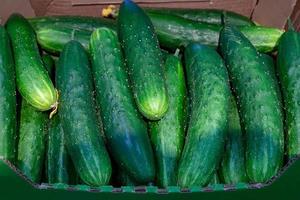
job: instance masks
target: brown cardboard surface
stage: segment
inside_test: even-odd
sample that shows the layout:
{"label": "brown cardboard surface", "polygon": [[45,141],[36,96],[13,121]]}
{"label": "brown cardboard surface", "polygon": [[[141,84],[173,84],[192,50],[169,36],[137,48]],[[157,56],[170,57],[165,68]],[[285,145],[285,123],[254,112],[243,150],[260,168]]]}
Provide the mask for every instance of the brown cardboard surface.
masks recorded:
{"label": "brown cardboard surface", "polygon": [[[103,2],[107,2],[107,0],[98,1],[94,0],[38,0],[30,0],[33,8],[38,16],[41,15],[79,15],[100,16],[102,8],[107,6],[107,4],[103,6]],[[177,0],[160,0],[160,2],[152,0],[150,4],[149,1],[151,0],[137,0],[141,6],[156,7],[164,7],[195,8],[214,8],[230,10],[242,14],[246,16],[250,16],[252,12],[253,7],[256,3],[257,0],[193,0],[189,1]],[[110,1],[110,3],[117,3],[122,1]]]}
{"label": "brown cardboard surface", "polygon": [[35,15],[34,11],[31,6],[29,1],[27,0],[0,0],[0,25],[1,23],[3,24],[12,13],[17,12],[22,14],[25,16],[33,16]]}
{"label": "brown cardboard surface", "polygon": [[284,28],[287,19],[290,15],[292,12],[297,1],[298,0],[260,0],[255,7],[251,18],[261,24],[271,26],[273,27]]}

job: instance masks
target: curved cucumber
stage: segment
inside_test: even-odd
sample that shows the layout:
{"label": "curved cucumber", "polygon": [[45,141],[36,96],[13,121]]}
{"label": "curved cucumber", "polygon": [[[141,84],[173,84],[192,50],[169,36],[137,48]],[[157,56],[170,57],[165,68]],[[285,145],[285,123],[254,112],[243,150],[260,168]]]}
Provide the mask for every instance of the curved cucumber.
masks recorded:
{"label": "curved cucumber", "polygon": [[207,184],[213,174],[217,169],[221,160],[224,147],[227,130],[227,114],[228,110],[230,93],[228,77],[226,68],[220,56],[212,49],[206,46],[198,44],[189,44],[185,51],[185,59],[191,107],[190,106],[191,114],[189,121],[187,136],[182,156],[179,163],[178,179],[178,183],[180,187],[203,186]]}
{"label": "curved cucumber", "polygon": [[93,83],[92,75],[90,70],[88,58],[82,46],[77,41],[72,41],[67,43],[60,56],[56,70],[56,82],[60,95],[60,104],[58,112],[66,138],[66,145],[77,172],[81,179],[87,184],[95,186],[108,184],[111,174],[111,162],[100,134],[99,126],[97,123],[97,118],[93,96]]}
{"label": "curved cucumber", "polygon": [[281,85],[283,93],[283,97],[286,114],[286,119],[285,123],[287,134],[287,153],[289,158],[295,157],[300,154],[300,105],[299,107],[300,97],[299,89],[300,81],[300,34],[294,30],[290,29],[282,36],[279,43],[277,61],[277,70],[279,74],[279,78]]}
{"label": "curved cucumber", "polygon": [[253,26],[256,24],[247,17],[234,12],[215,9],[192,9],[170,8],[145,8],[146,13],[155,13],[167,15],[175,15],[183,18],[188,19],[199,22],[204,22],[206,23],[222,25],[222,17],[226,12],[226,20],[231,24],[237,26]]}
{"label": "curved cucumber", "polygon": [[177,172],[178,164],[183,146],[185,136],[186,108],[186,90],[184,74],[182,65],[180,59],[176,56],[168,55],[166,59],[164,67],[166,76],[166,84],[168,92],[169,98],[169,106],[173,109],[168,110],[164,118],[158,121],[154,122],[150,122],[150,130],[151,138],[155,151],[158,172],[157,173],[157,177],[158,185],[164,187],[171,186],[175,186],[177,183]]}
{"label": "curved cucumber", "polygon": [[15,62],[16,72],[16,79],[17,87],[23,98],[30,104],[37,109],[44,111],[56,107],[57,103],[57,96],[56,91],[46,70],[43,65],[36,41],[36,37],[34,31],[31,26],[23,16],[16,14],[11,15],[6,24],[7,30],[11,39],[13,50]]}
{"label": "curved cucumber", "polygon": [[118,21],[118,29],[120,40],[123,46],[124,51],[130,78],[132,82],[133,88],[132,88],[138,109],[147,119],[154,120],[161,119],[165,114],[168,108],[168,98],[164,80],[164,75],[162,65],[162,55],[156,35],[152,24],[149,18],[140,7],[130,0],[126,0],[121,4]]}
{"label": "curved cucumber", "polygon": [[0,158],[9,160],[14,163],[15,157],[15,150],[16,125],[17,127],[16,118],[16,94],[15,75],[15,71],[13,58],[10,43],[10,41],[5,29],[0,24],[0,89],[1,87],[0,94],[1,98],[0,105],[0,140]]}
{"label": "curved cucumber", "polygon": [[48,120],[47,117],[47,113],[42,112],[37,110],[26,102],[23,98],[21,104],[21,109],[19,131],[19,141],[18,145],[17,166],[29,179],[36,183],[40,182],[43,166],[46,140],[46,128]]}
{"label": "curved cucumber", "polygon": [[222,181],[227,184],[234,184],[242,182],[247,182],[248,180],[246,172],[245,159],[245,138],[241,128],[239,115],[236,102],[233,96],[231,96],[229,107],[228,118],[228,137],[226,141],[225,151],[223,157],[219,171],[220,177]]}
{"label": "curved cucumber", "polygon": [[274,82],[268,72],[254,47],[244,35],[240,31],[233,27],[226,25],[221,32],[220,42],[221,52],[226,62],[237,98],[238,108],[240,112],[240,117],[243,130],[246,136],[246,171],[251,182],[264,182],[268,180],[278,172],[282,164],[283,158],[284,137],[283,132],[283,122],[280,105],[276,90],[273,84]]}
{"label": "curved cucumber", "polygon": [[131,93],[128,79],[118,38],[115,32],[107,28],[95,29],[91,37],[90,46],[92,66],[96,88],[96,97],[99,104],[104,130],[111,153],[118,165],[132,177],[139,182],[146,183],[154,180],[155,172],[154,158],[150,141],[148,137],[147,126],[138,111]]}

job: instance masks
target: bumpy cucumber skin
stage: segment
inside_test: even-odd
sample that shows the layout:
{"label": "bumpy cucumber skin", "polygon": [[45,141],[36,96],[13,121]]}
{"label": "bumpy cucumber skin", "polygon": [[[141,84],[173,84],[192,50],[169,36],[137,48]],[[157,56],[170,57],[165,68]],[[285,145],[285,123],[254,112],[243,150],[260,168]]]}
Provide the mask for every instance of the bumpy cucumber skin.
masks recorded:
{"label": "bumpy cucumber skin", "polygon": [[161,120],[154,122],[150,122],[150,130],[151,138],[155,151],[157,167],[157,182],[159,186],[165,187],[169,186],[173,186],[177,184],[177,174],[178,162],[180,158],[183,146],[185,135],[186,109],[186,88],[184,74],[182,65],[180,59],[176,56],[172,55],[168,55],[165,62],[164,66],[166,79],[166,84],[168,92],[169,98],[169,105],[171,109],[168,110],[166,114]]}
{"label": "bumpy cucumber skin", "polygon": [[285,33],[284,33],[280,40],[278,48],[277,63],[277,72],[278,72],[283,94],[284,106],[286,113],[285,125],[287,134],[287,153],[289,158],[295,157],[300,154],[300,109],[299,105],[300,97],[299,89],[300,79],[299,80],[300,74],[300,34],[292,30],[289,30]]}
{"label": "bumpy cucumber skin", "polygon": [[47,113],[42,112],[37,110],[29,104],[22,98],[21,107],[19,135],[18,152],[17,159],[16,163],[18,168],[31,180],[36,183],[40,182],[43,168],[46,139],[46,128],[48,120],[47,117]]}
{"label": "bumpy cucumber skin", "polygon": [[44,67],[38,48],[34,31],[28,21],[22,16],[17,14],[11,15],[6,24],[7,30],[11,39],[15,62],[16,75],[16,79],[17,87],[23,98],[28,102],[34,107],[42,111],[48,110],[56,106],[57,98],[56,91],[52,82]]}
{"label": "bumpy cucumber skin", "polygon": [[155,165],[153,152],[147,130],[147,125],[143,120],[142,116],[137,109],[131,92],[122,54],[120,45],[116,33],[109,29],[105,28],[95,29],[91,37],[90,46],[92,66],[96,88],[96,97],[99,104],[104,130],[111,153],[118,164],[124,170],[132,177],[139,182],[146,183],[154,180],[155,174]]}
{"label": "bumpy cucumber skin", "polygon": [[9,160],[14,163],[15,158],[15,154],[16,148],[15,150],[16,143],[15,139],[16,135],[16,95],[15,72],[14,63],[11,49],[9,37],[4,28],[0,24],[0,89],[1,87],[0,94],[1,98],[0,105],[0,128],[1,126],[0,133],[0,158]]}
{"label": "bumpy cucumber skin", "polygon": [[207,184],[212,175],[217,169],[220,163],[223,153],[227,130],[227,117],[230,93],[228,75],[224,64],[220,56],[212,49],[206,46],[195,43],[188,45],[185,51],[185,57],[187,80],[189,90],[191,109],[191,114],[189,121],[186,140],[182,156],[179,163],[178,179],[178,183],[180,187],[203,186]]}
{"label": "bumpy cucumber skin", "polygon": [[175,15],[183,18],[188,19],[199,22],[204,22],[206,23],[222,25],[222,14],[223,16],[225,12],[226,14],[226,18],[227,22],[233,25],[238,26],[253,26],[255,25],[253,21],[251,21],[248,17],[229,11],[220,10],[216,9],[194,9],[162,8],[145,8],[144,10],[148,13],[156,13],[168,15]]}
{"label": "bumpy cucumber skin", "polygon": [[97,123],[97,118],[93,96],[93,81],[87,55],[81,44],[75,41],[69,41],[66,45],[61,53],[56,71],[56,83],[59,90],[60,97],[60,101],[58,113],[62,124],[65,135],[67,149],[74,164],[76,170],[81,179],[87,184],[94,186],[105,185],[109,182],[111,174],[111,162],[100,134],[99,126]]}
{"label": "bumpy cucumber skin", "polygon": [[263,62],[259,57],[258,53],[254,47],[240,31],[233,27],[225,25],[221,32],[220,43],[221,52],[226,62],[230,76],[237,98],[237,102],[240,113],[240,117],[242,128],[245,133],[246,143],[246,172],[251,182],[264,182],[268,180],[278,172],[282,164],[284,146],[283,123],[280,105],[272,79],[265,67],[263,67]]}
{"label": "bumpy cucumber skin", "polygon": [[225,150],[219,171],[220,178],[223,183],[230,184],[234,184],[244,182],[244,183],[248,181],[248,178],[246,173],[245,158],[245,138],[241,128],[239,115],[237,107],[236,100],[232,94],[230,101],[229,109],[228,114],[228,130],[226,143]]}
{"label": "bumpy cucumber skin", "polygon": [[47,144],[46,157],[47,155],[46,162],[46,176],[48,183],[64,183],[68,184],[69,180],[68,170],[69,168],[69,158],[65,145],[65,135],[58,115],[55,115],[50,121],[48,129],[48,133],[47,137],[48,139]]}
{"label": "bumpy cucumber skin", "polygon": [[118,31],[120,39],[124,52],[127,63],[128,71],[133,87],[134,97],[139,110],[145,117],[151,120],[157,120],[162,118],[165,114],[168,108],[168,97],[164,79],[164,74],[162,66],[162,55],[156,35],[152,24],[148,16],[144,12],[143,10],[130,0],[126,0],[121,4],[118,19]]}

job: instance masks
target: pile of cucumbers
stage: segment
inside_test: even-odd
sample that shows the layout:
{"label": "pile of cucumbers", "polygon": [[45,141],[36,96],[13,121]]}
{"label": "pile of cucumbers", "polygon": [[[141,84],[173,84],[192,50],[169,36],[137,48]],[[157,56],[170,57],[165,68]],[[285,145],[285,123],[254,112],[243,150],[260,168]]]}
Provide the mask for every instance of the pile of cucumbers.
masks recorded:
{"label": "pile of cucumbers", "polygon": [[184,188],[216,184],[263,183],[274,177],[288,160],[297,157],[300,153],[300,36],[290,24],[288,31],[257,25],[249,19],[233,12],[217,10],[198,10],[141,8],[130,0],[125,0],[111,19],[77,16],[52,16],[27,19],[18,14],[11,15],[4,27],[0,26],[0,90],[1,94],[0,109],[0,158],[10,161],[31,180],[36,183],[86,184],[91,186],[112,185],[156,185],[160,187],[177,186]]}

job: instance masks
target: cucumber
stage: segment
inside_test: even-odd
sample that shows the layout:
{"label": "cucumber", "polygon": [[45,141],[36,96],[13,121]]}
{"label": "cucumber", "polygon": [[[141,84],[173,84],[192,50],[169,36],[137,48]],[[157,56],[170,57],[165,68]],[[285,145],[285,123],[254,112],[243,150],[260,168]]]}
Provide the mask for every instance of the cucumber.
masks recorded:
{"label": "cucumber", "polygon": [[51,184],[56,183],[64,183],[68,184],[69,182],[69,176],[68,172],[69,166],[69,158],[65,145],[65,135],[60,121],[59,116],[55,115],[50,121],[48,129],[47,141],[47,145],[46,156],[47,154],[46,163],[46,172],[47,182]]}
{"label": "cucumber", "polygon": [[55,75],[54,71],[55,65],[54,67],[55,63],[55,62],[51,56],[47,54],[46,54],[42,56],[42,60],[46,69],[48,73],[51,78],[54,77],[54,73]]}
{"label": "cucumber", "polygon": [[119,170],[118,172],[118,176],[117,178],[120,185],[121,186],[137,186],[138,184],[137,182],[124,171],[123,170]]}
{"label": "cucumber", "polygon": [[16,96],[15,73],[14,63],[11,49],[10,42],[8,35],[5,29],[0,24],[0,89],[1,87],[0,94],[1,98],[0,105],[0,128],[1,126],[0,133],[0,158],[9,160],[14,163],[15,157],[15,151],[16,151],[15,147],[16,139],[15,141],[16,133]]}
{"label": "cucumber", "polygon": [[100,129],[97,123],[97,118],[94,99],[93,98],[93,81],[91,72],[89,65],[88,57],[81,44],[75,41],[70,41],[65,46],[60,56],[56,70],[56,82],[60,96],[60,104],[58,112],[58,116],[60,117],[66,140],[66,146],[75,167],[76,171],[80,177],[86,184],[94,186],[106,185],[109,182],[111,174],[111,165],[110,160],[100,133]]}
{"label": "cucumber", "polygon": [[83,45],[86,50],[88,50],[88,48],[90,36],[92,32],[88,30],[80,29],[76,29],[71,27],[60,25],[53,24],[45,25],[41,26],[40,26],[36,29],[35,29],[37,36],[37,40],[41,47],[46,51],[55,55],[59,54],[62,50],[65,44],[71,40],[75,40],[79,42]]}
{"label": "cucumber", "polygon": [[137,181],[142,183],[146,183],[154,180],[155,172],[155,166],[153,152],[147,130],[147,125],[143,120],[137,109],[131,92],[122,54],[120,45],[118,39],[117,34],[108,28],[99,28],[94,31],[91,37],[90,46],[92,67],[96,88],[96,96],[98,104],[100,108],[100,114],[102,118],[103,126],[111,154],[118,165]]}
{"label": "cucumber", "polygon": [[215,24],[222,25],[222,17],[226,12],[226,20],[231,24],[237,26],[253,26],[256,24],[247,17],[231,11],[220,10],[216,9],[192,9],[170,8],[144,8],[147,14],[148,13],[155,13],[169,15],[174,15],[187,19],[199,22],[203,22],[211,24]]}
{"label": "cucumber", "polygon": [[178,177],[178,183],[180,187],[202,186],[206,185],[219,166],[223,153],[227,130],[227,117],[230,93],[228,77],[226,68],[221,58],[216,51],[204,45],[194,43],[187,46],[185,53],[186,72],[190,98],[190,115],[185,144],[179,164]]}
{"label": "cucumber", "polygon": [[28,103],[22,98],[21,105],[21,109],[19,131],[19,135],[18,152],[16,164],[19,169],[31,180],[36,183],[40,183],[43,168],[46,139],[46,128],[48,120],[47,117],[47,113],[43,112],[37,110]]}
{"label": "cucumber", "polygon": [[9,18],[6,24],[7,31],[11,39],[13,50],[15,62],[16,74],[16,79],[17,87],[20,93],[25,100],[31,105],[37,109],[43,111],[53,109],[57,106],[57,96],[56,91],[46,70],[43,65],[43,64],[36,41],[36,37],[34,31],[28,21],[22,16],[18,14],[12,14]]}
{"label": "cucumber", "polygon": [[121,4],[118,21],[118,30],[120,41],[121,41],[128,67],[128,71],[132,84],[132,88],[137,106],[140,112],[147,118],[151,120],[157,120],[162,118],[165,114],[168,108],[168,97],[164,79],[164,74],[162,66],[162,55],[156,35],[154,32],[153,26],[149,18],[140,7],[130,0],[126,0]]}
{"label": "cucumber", "polygon": [[[219,33],[222,27],[216,24],[210,24],[202,22],[198,22],[180,17],[175,15],[156,13],[148,13],[149,16],[153,24],[160,43],[164,47],[173,50],[182,46],[186,46],[189,42],[197,42],[215,47],[218,46]],[[45,17],[36,19],[34,18],[29,20],[36,20],[33,25],[37,34],[38,41],[41,46],[48,51],[56,53],[61,51],[64,44],[69,42],[73,32],[73,38],[80,42],[88,49],[89,36],[94,29],[107,26],[108,25],[102,25],[102,18],[85,17],[84,20],[80,20],[81,17],[77,16],[69,16],[70,20],[63,17],[57,16],[52,20],[53,17]],[[260,26],[252,26],[248,27],[244,26],[245,27],[239,27],[241,31],[245,34],[259,51],[267,52],[276,50],[277,43],[283,31],[275,28],[271,28]],[[109,28],[116,29],[113,21],[110,27]],[[72,18],[77,19],[76,23],[71,21]],[[57,22],[52,22],[56,20]]]}
{"label": "cucumber", "polygon": [[[182,18],[174,15],[169,15],[157,13],[148,13],[149,16],[155,28],[161,46],[170,49],[175,49],[183,46],[184,47],[191,42],[197,42],[214,47],[218,46],[219,37],[219,33],[222,27],[222,26],[214,24],[210,24],[197,22],[187,19]],[[244,26],[238,28],[251,42],[257,49],[258,51],[265,52],[275,51],[279,39],[283,32],[283,31],[278,29],[260,26]]]}
{"label": "cucumber", "polygon": [[166,82],[169,98],[169,105],[171,109],[168,110],[166,114],[160,121],[150,122],[150,130],[151,138],[155,151],[157,167],[157,181],[158,185],[164,187],[171,186],[175,186],[177,183],[177,167],[183,147],[185,135],[186,109],[186,90],[184,74],[182,65],[180,60],[177,56],[173,55],[168,55],[166,58],[165,65],[164,65],[166,77]]}
{"label": "cucumber", "polygon": [[283,94],[284,106],[286,113],[285,125],[286,129],[287,137],[287,142],[286,146],[288,157],[292,158],[300,154],[300,114],[300,109],[299,105],[300,97],[299,89],[298,89],[300,82],[299,78],[300,60],[300,34],[294,30],[291,26],[288,31],[284,33],[280,40],[278,49],[277,62],[277,70],[278,72]]}
{"label": "cucumber", "polygon": [[228,136],[225,147],[225,150],[219,171],[220,178],[224,184],[236,184],[242,182],[247,182],[248,180],[246,172],[245,159],[245,137],[243,133],[241,128],[239,115],[235,98],[231,96],[229,107],[228,116]]}
{"label": "cucumber", "polygon": [[242,128],[245,133],[246,143],[246,171],[251,182],[265,182],[275,175],[281,167],[283,159],[284,136],[283,133],[283,119],[279,102],[274,83],[258,53],[254,47],[250,42],[237,28],[225,25],[221,32],[220,41],[220,49],[227,65],[233,88],[237,96],[237,101]]}

